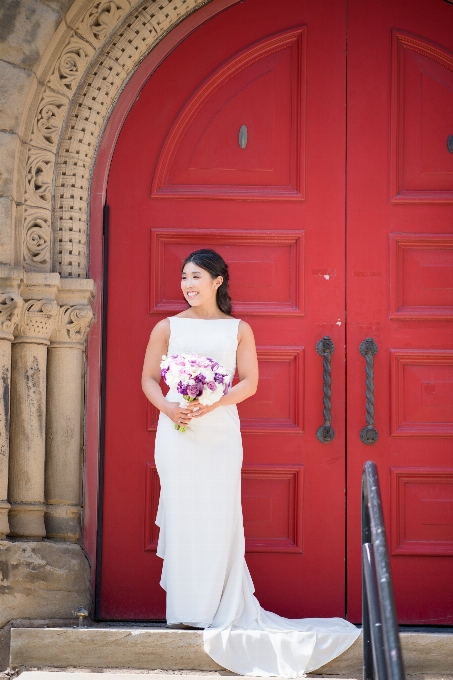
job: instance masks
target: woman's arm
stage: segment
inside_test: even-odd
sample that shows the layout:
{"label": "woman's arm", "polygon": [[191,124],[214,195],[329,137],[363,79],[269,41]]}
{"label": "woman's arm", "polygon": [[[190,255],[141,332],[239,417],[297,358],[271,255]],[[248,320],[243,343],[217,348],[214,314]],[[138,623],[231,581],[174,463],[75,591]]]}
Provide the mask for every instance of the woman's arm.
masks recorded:
{"label": "woman's arm", "polygon": [[238,373],[240,382],[230,389],[227,395],[223,396],[219,401],[210,406],[203,406],[197,401],[193,402],[197,408],[191,414],[193,418],[200,417],[220,406],[224,406],[238,404],[256,393],[259,375],[255,342],[253,332],[249,324],[240,320],[238,335],[237,364]]}
{"label": "woman's arm", "polygon": [[156,324],[151,333],[145,356],[142,377],[142,389],[149,401],[157,408],[170,418],[175,423],[187,424],[191,421],[189,416],[193,406],[188,403],[187,407],[181,408],[178,402],[170,402],[166,400],[162,392],[160,385],[161,374],[160,369],[160,364],[163,355],[167,353],[170,334],[170,323],[168,319],[164,319]]}

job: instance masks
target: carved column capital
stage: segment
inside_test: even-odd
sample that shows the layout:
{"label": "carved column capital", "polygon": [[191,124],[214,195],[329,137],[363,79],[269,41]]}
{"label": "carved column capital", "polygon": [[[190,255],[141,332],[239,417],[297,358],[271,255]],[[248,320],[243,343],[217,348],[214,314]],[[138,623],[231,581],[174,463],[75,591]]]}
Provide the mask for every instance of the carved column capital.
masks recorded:
{"label": "carved column capital", "polygon": [[14,339],[14,331],[20,317],[24,302],[20,295],[7,292],[9,293],[0,293],[0,339],[5,339],[11,341]]}
{"label": "carved column capital", "polygon": [[51,337],[51,343],[52,347],[70,347],[83,348],[91,324],[93,319],[93,311],[89,305],[79,304],[75,305],[63,305],[59,307],[57,316],[56,325]]}
{"label": "carved column capital", "polygon": [[31,343],[49,345],[51,335],[54,330],[56,323],[58,311],[58,306],[55,300],[45,298],[40,300],[29,300],[24,303],[18,324],[16,335],[14,339],[14,343]]}

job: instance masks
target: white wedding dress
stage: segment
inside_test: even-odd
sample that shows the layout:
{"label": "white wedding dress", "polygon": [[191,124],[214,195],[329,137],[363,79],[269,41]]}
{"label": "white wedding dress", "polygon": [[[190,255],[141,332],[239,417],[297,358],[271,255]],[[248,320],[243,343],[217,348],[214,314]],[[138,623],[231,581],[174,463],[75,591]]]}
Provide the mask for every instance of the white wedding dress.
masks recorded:
{"label": "white wedding dress", "polygon": [[[184,433],[175,430],[173,422],[161,412],[156,438],[155,457],[161,485],[161,494],[156,522],[160,529],[157,555],[164,560],[161,581],[167,595],[167,624],[183,624],[204,628],[204,649],[220,665],[239,674],[257,676],[299,677],[322,666],[346,650],[361,633],[355,626],[340,618],[320,619],[286,619],[262,609],[254,595],[254,588],[245,560],[245,545],[241,501],[242,442],[237,406],[220,407],[192,423]],[[235,371],[239,319],[203,320],[173,317],[170,321],[171,330],[168,354],[194,353],[214,359],[227,369],[232,379]],[[167,400],[180,401],[179,394],[168,392]]]}

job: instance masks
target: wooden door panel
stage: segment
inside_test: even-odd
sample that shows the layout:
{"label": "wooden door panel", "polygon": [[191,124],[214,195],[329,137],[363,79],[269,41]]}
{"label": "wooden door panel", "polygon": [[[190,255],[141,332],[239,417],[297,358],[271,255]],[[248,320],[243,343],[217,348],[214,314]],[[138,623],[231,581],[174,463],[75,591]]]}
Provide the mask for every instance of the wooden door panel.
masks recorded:
{"label": "wooden door panel", "polygon": [[444,437],[453,436],[453,350],[390,350],[390,391],[391,395],[390,436],[431,437]]}
{"label": "wooden door panel", "polygon": [[391,500],[393,525],[391,529],[391,550],[393,555],[442,556],[453,555],[453,468],[397,468],[391,468]]}
{"label": "wooden door panel", "polygon": [[187,253],[206,246],[208,238],[209,246],[216,249],[229,264],[231,283],[230,290],[235,303],[235,313],[245,315],[302,315],[304,311],[304,232],[299,231],[250,229],[224,229],[214,232],[197,229],[187,229],[167,228],[151,230],[150,257],[150,312],[173,314],[181,312],[186,306],[181,299],[180,280],[180,265]]}
{"label": "wooden door panel", "polygon": [[[427,1],[384,3],[372,0],[365,13],[359,0],[350,0],[349,9],[348,54],[348,164],[347,273],[348,441],[348,615],[354,621],[361,621],[360,571],[360,517],[354,504],[364,462],[372,458],[378,465],[384,512],[391,552],[391,563],[398,615],[402,623],[451,624],[453,595],[451,543],[451,495],[453,406],[452,341],[451,325],[453,284],[451,239],[453,156],[446,147],[451,125],[452,98],[453,4]],[[357,348],[366,337],[373,337],[379,349],[375,357],[375,425],[380,437],[373,445],[363,445],[358,434],[365,423],[365,363]]]}
{"label": "wooden door panel", "polygon": [[453,320],[453,238],[451,234],[390,234],[390,318],[429,320],[434,319]]}
{"label": "wooden door panel", "polygon": [[451,135],[451,112],[453,108],[453,53],[432,42],[420,37],[398,31],[393,31],[393,85],[392,124],[394,132],[392,161],[395,171],[396,185],[394,191],[394,201],[453,201],[453,155],[447,152],[447,138]]}
{"label": "wooden door panel", "polygon": [[[162,619],[165,615],[165,594],[158,585],[162,563],[155,553],[157,530],[153,525],[159,492],[153,457],[157,412],[147,404],[140,389],[141,363],[151,328],[160,319],[185,308],[179,287],[181,262],[188,253],[200,247],[215,247],[230,264],[234,313],[252,324],[258,348],[262,382],[256,396],[239,406],[244,444],[243,495],[247,560],[260,602],[267,609],[291,617],[344,615],[344,495],[345,473],[344,418],[344,318],[345,2],[330,3],[327,24],[323,4],[294,1],[246,0],[211,19],[176,47],[147,81],[126,120],[116,144],[109,177],[107,199],[110,206],[110,234],[106,428],[101,593],[101,617],[107,619]],[[323,419],[322,360],[316,352],[316,342],[328,333],[336,345],[332,368],[335,440],[324,446],[315,435]],[[238,135],[241,125],[248,125],[247,147],[239,147]],[[305,81],[317,84],[306,99]],[[310,133],[305,140],[305,121]]]}
{"label": "wooden door panel", "polygon": [[[152,191],[153,196],[203,196],[211,198],[303,198],[303,175],[305,100],[305,46],[306,26],[262,40],[238,54],[208,78],[183,108],[163,145],[157,164]],[[232,139],[238,139],[241,125],[247,125],[248,136],[245,148],[230,143]]]}
{"label": "wooden door panel", "polygon": [[304,520],[303,495],[303,466],[275,466],[270,467],[262,466],[244,467],[242,471],[242,498],[245,536],[246,540],[246,553],[303,553],[303,526]]}
{"label": "wooden door panel", "polygon": [[282,346],[268,347],[257,346],[260,377],[259,386],[256,394],[238,407],[241,421],[242,432],[296,434],[304,433],[304,407],[305,403],[304,394],[304,347],[286,347]]}

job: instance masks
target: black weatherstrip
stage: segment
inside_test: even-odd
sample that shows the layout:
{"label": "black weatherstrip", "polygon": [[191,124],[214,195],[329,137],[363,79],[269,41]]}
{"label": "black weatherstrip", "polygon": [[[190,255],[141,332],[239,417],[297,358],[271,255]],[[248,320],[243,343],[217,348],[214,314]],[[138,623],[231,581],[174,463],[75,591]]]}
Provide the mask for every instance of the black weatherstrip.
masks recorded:
{"label": "black weatherstrip", "polygon": [[103,502],[104,488],[104,461],[105,439],[105,415],[106,393],[106,368],[107,346],[107,317],[108,295],[108,265],[109,243],[109,206],[105,204],[103,214],[103,265],[102,306],[102,337],[101,360],[101,384],[100,407],[100,428],[99,451],[98,504],[98,519],[96,545],[96,564],[95,587],[94,610],[94,620],[100,620],[100,610],[102,555]]}

